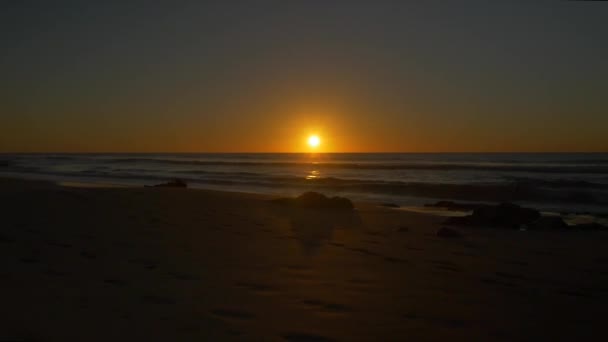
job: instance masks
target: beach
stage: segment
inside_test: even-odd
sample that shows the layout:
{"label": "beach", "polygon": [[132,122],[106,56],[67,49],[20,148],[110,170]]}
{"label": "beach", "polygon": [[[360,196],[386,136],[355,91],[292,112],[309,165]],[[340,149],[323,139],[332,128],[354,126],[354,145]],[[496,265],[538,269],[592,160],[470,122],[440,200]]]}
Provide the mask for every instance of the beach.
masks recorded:
{"label": "beach", "polygon": [[310,209],[289,209],[272,204],[273,196],[194,189],[84,186],[80,184],[60,185],[43,181],[2,179],[0,196],[3,215],[0,239],[3,313],[0,340],[37,340],[43,341],[132,339],[173,340],[295,341],[502,340],[574,339],[599,340],[606,338],[603,313],[608,302],[608,232],[523,231],[458,227],[459,237],[445,237],[436,234],[444,225],[441,217],[384,208],[372,203],[358,203],[352,212]]}

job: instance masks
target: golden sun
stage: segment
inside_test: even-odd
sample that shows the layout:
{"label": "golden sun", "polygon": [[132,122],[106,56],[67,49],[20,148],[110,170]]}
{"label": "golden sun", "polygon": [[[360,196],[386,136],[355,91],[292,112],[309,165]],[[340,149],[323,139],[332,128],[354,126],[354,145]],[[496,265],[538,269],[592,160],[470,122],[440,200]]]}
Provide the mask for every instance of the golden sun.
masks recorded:
{"label": "golden sun", "polygon": [[310,147],[315,148],[319,146],[321,142],[320,138],[316,135],[311,135],[310,137],[309,135],[307,142]]}

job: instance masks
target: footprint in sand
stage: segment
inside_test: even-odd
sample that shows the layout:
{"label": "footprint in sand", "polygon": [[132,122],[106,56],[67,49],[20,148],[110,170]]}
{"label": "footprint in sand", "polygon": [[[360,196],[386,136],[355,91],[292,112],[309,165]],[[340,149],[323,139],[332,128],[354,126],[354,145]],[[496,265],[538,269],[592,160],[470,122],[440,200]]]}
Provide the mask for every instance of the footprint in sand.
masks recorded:
{"label": "footprint in sand", "polygon": [[1,234],[0,235],[0,242],[3,243],[11,243],[16,241],[15,239],[7,235]]}
{"label": "footprint in sand", "polygon": [[397,232],[402,233],[409,232],[410,230],[410,228],[406,226],[401,226],[397,228]]}
{"label": "footprint in sand", "polygon": [[590,298],[594,297],[590,294],[585,292],[583,292],[576,290],[562,290],[558,292],[558,293],[563,295],[580,298]]}
{"label": "footprint in sand", "polygon": [[93,253],[88,251],[81,251],[80,254],[83,258],[90,259],[95,259],[97,257],[96,254]]}
{"label": "footprint in sand", "polygon": [[319,335],[310,333],[292,332],[288,332],[280,336],[287,341],[292,342],[331,342],[336,340],[329,338]]}
{"label": "footprint in sand", "polygon": [[388,257],[388,256],[383,258],[384,260],[393,263],[406,263],[410,262],[408,260],[396,257]]}
{"label": "footprint in sand", "polygon": [[467,325],[466,321],[459,319],[448,318],[440,317],[425,316],[414,313],[406,313],[401,315],[402,318],[409,320],[424,320],[451,328],[461,328]]}
{"label": "footprint in sand", "polygon": [[362,254],[374,256],[379,256],[381,255],[377,253],[364,248],[348,248],[346,249],[350,250],[354,252],[357,252]]}
{"label": "footprint in sand", "polygon": [[473,253],[462,251],[454,251],[450,253],[457,256],[475,257],[479,256],[478,255]]}
{"label": "footprint in sand", "polygon": [[374,293],[377,289],[374,282],[370,280],[363,278],[352,278],[347,280],[344,288],[346,292],[358,294],[365,293]]}
{"label": "footprint in sand", "polygon": [[96,237],[95,236],[88,234],[77,234],[76,236],[81,239],[86,240],[92,240]]}
{"label": "footprint in sand", "polygon": [[37,263],[41,261],[37,258],[33,257],[23,257],[19,259],[21,260],[19,261],[26,263]]}
{"label": "footprint in sand", "polygon": [[47,244],[51,246],[63,248],[71,248],[72,246],[71,244],[57,241],[47,241]]}
{"label": "footprint in sand", "polygon": [[499,277],[504,278],[516,280],[529,280],[529,278],[525,276],[517,274],[515,274],[504,272],[495,272],[495,275]]}
{"label": "footprint in sand", "polygon": [[157,268],[159,263],[158,261],[154,259],[140,258],[133,258],[135,259],[130,259],[129,262],[135,264],[142,265],[147,269],[152,270]]}
{"label": "footprint in sand", "polygon": [[429,260],[429,262],[435,265],[438,269],[447,271],[456,272],[462,272],[462,269],[456,264],[450,261],[438,260]]}
{"label": "footprint in sand", "polygon": [[243,320],[247,320],[251,319],[255,317],[255,315],[249,312],[244,311],[235,309],[218,308],[211,311],[211,313],[215,315],[223,318]]}
{"label": "footprint in sand", "polygon": [[243,288],[255,293],[262,294],[271,294],[277,292],[277,288],[266,284],[257,283],[249,282],[238,282],[234,285],[239,288]]}
{"label": "footprint in sand", "polygon": [[163,296],[153,295],[147,295],[142,297],[142,300],[147,303],[153,304],[168,305],[175,304],[176,300],[172,298]]}
{"label": "footprint in sand", "polygon": [[356,285],[360,285],[364,286],[371,285],[372,283],[372,281],[367,279],[361,278],[352,278],[348,280],[348,282]]}
{"label": "footprint in sand", "polygon": [[528,266],[530,262],[518,260],[504,260],[505,263],[513,265],[522,266]]}
{"label": "footprint in sand", "polygon": [[200,277],[196,275],[192,274],[184,273],[173,272],[170,272],[169,275],[170,275],[176,279],[181,280],[192,281],[196,280],[200,280]]}
{"label": "footprint in sand", "polygon": [[374,231],[365,231],[367,232],[363,232],[367,235],[378,237],[385,237],[386,235],[385,233]]}
{"label": "footprint in sand", "polygon": [[328,302],[320,300],[308,299],[310,300],[303,300],[302,303],[310,307],[317,309],[321,313],[343,314],[344,313],[351,312],[352,310],[351,308],[345,305],[341,304]]}
{"label": "footprint in sand", "polygon": [[436,266],[436,268],[441,270],[453,272],[462,272],[462,270],[460,268],[452,266],[443,265],[440,265]]}
{"label": "footprint in sand", "polygon": [[413,313],[404,313],[406,314],[402,314],[402,317],[409,320],[415,320],[419,318],[420,318],[417,314]]}
{"label": "footprint in sand", "polygon": [[50,269],[46,271],[45,274],[52,276],[53,276],[57,277],[66,276],[70,274],[67,272]]}
{"label": "footprint in sand", "polygon": [[128,284],[123,280],[118,278],[107,278],[103,280],[104,282],[105,283],[117,286],[124,286]]}
{"label": "footprint in sand", "polygon": [[498,279],[487,277],[482,277],[481,280],[483,283],[499,285],[507,287],[515,287],[516,285],[512,283],[506,282]]}

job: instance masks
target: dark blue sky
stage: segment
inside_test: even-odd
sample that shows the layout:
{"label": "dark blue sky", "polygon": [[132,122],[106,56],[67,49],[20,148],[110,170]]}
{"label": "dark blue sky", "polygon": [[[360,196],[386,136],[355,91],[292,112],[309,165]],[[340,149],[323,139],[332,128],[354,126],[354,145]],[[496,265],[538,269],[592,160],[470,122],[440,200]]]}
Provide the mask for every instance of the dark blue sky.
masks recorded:
{"label": "dark blue sky", "polygon": [[607,98],[608,60],[608,4],[597,2],[435,2],[371,1],[140,1],[7,1],[0,3],[0,66],[2,93],[0,100],[0,151],[300,151],[302,138],[312,132],[323,135],[326,151],[608,151],[608,102]]}

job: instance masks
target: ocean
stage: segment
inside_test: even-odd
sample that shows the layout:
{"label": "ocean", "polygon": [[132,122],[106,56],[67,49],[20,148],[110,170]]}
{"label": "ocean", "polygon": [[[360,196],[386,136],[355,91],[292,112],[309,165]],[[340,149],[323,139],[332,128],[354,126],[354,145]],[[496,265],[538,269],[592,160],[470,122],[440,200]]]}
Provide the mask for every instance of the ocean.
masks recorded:
{"label": "ocean", "polygon": [[177,178],[187,181],[190,187],[291,196],[307,191],[318,191],[330,195],[339,195],[358,200],[393,203],[402,206],[422,205],[440,200],[450,200],[468,202],[493,202],[508,201],[551,210],[572,210],[596,213],[608,213],[608,153],[336,153],[314,154],[262,153],[155,153],[147,154],[0,154],[0,175],[68,181],[132,185],[154,184]]}

